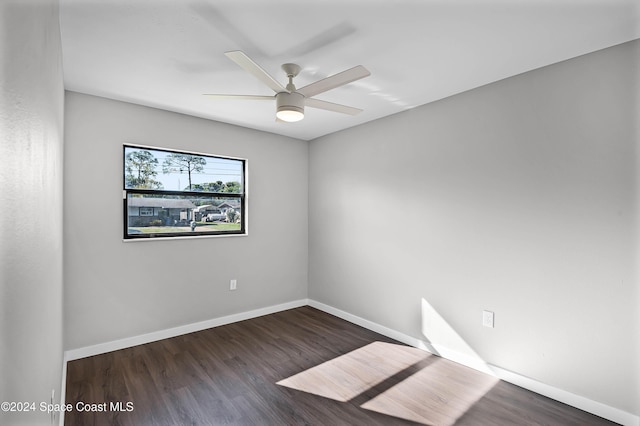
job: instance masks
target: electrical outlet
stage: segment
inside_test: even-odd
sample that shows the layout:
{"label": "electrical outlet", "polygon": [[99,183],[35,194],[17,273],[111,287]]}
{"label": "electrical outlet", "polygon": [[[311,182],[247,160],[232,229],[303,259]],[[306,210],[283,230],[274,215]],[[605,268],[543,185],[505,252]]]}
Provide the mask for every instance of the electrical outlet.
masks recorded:
{"label": "electrical outlet", "polygon": [[231,281],[230,279],[230,289],[231,291],[236,290],[237,286],[237,281],[236,279],[232,279]]}
{"label": "electrical outlet", "polygon": [[483,326],[491,328],[494,328],[494,312],[484,310],[483,313],[482,322]]}

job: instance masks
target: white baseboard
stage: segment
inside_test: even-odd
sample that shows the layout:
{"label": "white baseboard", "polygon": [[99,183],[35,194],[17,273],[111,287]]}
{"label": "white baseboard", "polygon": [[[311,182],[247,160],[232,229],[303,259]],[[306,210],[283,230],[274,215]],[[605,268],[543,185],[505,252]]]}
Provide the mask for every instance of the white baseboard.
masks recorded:
{"label": "white baseboard", "polygon": [[640,417],[630,413],[540,382],[522,375],[503,369],[497,366],[485,363],[477,359],[450,349],[421,340],[365,319],[314,300],[310,299],[308,305],[385,336],[414,347],[419,348],[466,366],[495,376],[500,379],[547,397],[625,426],[640,426]]}
{"label": "white baseboard", "polygon": [[563,403],[625,426],[640,426],[640,417],[627,412],[607,405],[567,391],[546,384],[510,371],[491,365],[492,369],[500,379]]}
{"label": "white baseboard", "polygon": [[[60,404],[63,405],[65,404],[66,390],[67,366],[67,361],[65,356],[63,354],[62,376],[61,385]],[[61,409],[58,413],[59,426],[64,426],[64,421],[65,411]],[[53,402],[56,403],[56,401]]]}
{"label": "white baseboard", "polygon": [[99,344],[65,351],[64,362],[69,361],[110,352],[173,337],[249,319],[307,305],[309,301],[306,299],[299,300],[230,315],[158,331]]}
{"label": "white baseboard", "polygon": [[338,309],[314,300],[309,299],[309,306],[316,308],[383,335],[411,346],[422,349],[434,354],[485,373],[495,375],[489,366],[480,360],[442,346],[432,344],[432,343],[418,339],[397,331],[378,324]]}
{"label": "white baseboard", "polygon": [[[455,362],[495,376],[503,380],[566,404],[626,426],[640,426],[640,417],[624,411],[543,383],[519,374],[480,361],[467,355],[427,342],[311,299],[302,299],[294,301],[181,326],[95,345],[69,350],[64,353],[61,403],[64,403],[66,380],[66,362],[73,360],[139,345],[249,319],[307,305],[411,346],[425,350]],[[60,426],[64,420],[63,412],[60,414]]]}

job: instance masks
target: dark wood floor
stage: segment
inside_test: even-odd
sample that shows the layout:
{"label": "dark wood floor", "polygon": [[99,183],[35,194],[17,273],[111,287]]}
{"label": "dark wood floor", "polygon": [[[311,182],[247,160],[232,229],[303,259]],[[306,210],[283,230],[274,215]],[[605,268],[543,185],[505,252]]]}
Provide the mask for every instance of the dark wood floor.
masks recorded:
{"label": "dark wood floor", "polygon": [[[419,423],[398,417],[445,420],[421,420],[422,424],[494,425],[609,425],[613,423],[501,381],[488,382],[479,373],[438,357],[413,353],[416,349],[374,342],[399,343],[310,307],[304,307],[113,352],[68,362],[66,402],[75,408],[64,416],[66,425],[277,425],[406,425]],[[336,382],[358,394],[341,401],[277,383],[310,369],[316,373],[308,386],[314,386],[314,380],[327,387]],[[389,360],[389,366],[395,362],[400,370],[389,375],[387,368],[377,368],[384,360],[374,360],[370,348],[383,348],[400,356],[402,360]],[[322,375],[332,368],[335,359],[342,360],[342,368],[356,369],[343,381],[339,376],[323,380]],[[451,380],[427,379],[439,386],[440,391],[420,390],[420,376],[438,374]],[[358,368],[359,361],[373,376],[383,374],[383,378],[362,389],[358,387],[368,380]],[[393,398],[408,398],[407,406],[418,406],[413,417],[401,415],[405,402]],[[77,402],[96,405],[86,407],[107,410],[100,412],[78,412]],[[454,398],[461,388],[463,393],[476,396],[463,403]],[[391,391],[411,382],[409,395]],[[479,379],[485,388],[475,390]],[[120,412],[111,403],[122,403]],[[447,418],[450,407],[454,413]]]}

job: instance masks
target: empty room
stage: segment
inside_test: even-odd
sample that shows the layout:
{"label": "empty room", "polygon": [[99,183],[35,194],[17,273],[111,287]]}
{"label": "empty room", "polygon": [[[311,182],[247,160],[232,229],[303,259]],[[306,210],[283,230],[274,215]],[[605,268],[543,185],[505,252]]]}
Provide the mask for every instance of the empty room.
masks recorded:
{"label": "empty room", "polygon": [[0,257],[0,425],[39,425],[613,425],[640,426],[640,226],[640,3],[636,0],[401,0],[395,1],[189,0],[2,0],[1,12]]}

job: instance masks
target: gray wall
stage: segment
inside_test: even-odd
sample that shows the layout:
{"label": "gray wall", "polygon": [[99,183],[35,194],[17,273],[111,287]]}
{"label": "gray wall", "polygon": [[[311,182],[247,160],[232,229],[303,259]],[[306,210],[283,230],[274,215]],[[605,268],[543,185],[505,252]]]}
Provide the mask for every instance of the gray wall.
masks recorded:
{"label": "gray wall", "polygon": [[[547,384],[639,415],[638,288],[637,253],[639,42],[632,42],[504,80],[416,109],[310,142],[309,213],[309,297],[366,319],[444,347],[462,341],[484,361]],[[481,327],[482,309],[495,311],[495,329]],[[440,321],[430,319],[423,330],[423,314],[433,317],[436,311]]]}
{"label": "gray wall", "polygon": [[[0,401],[16,401],[49,402],[55,388],[57,401],[60,395],[62,360],[62,294],[63,290],[62,253],[62,215],[63,91],[60,38],[57,1],[36,1],[10,0],[0,2],[0,53],[2,57],[0,101],[0,235]],[[37,410],[29,413],[0,413],[0,424],[50,424],[50,416]]]}
{"label": "gray wall", "polygon": [[[67,92],[65,109],[65,237],[65,349],[72,349],[134,336],[300,299],[307,298],[307,230],[308,146],[306,142],[146,107],[71,92]],[[122,143],[132,143],[248,159],[248,236],[154,241],[122,242]],[[229,292],[229,279],[237,279],[238,290]]]}

